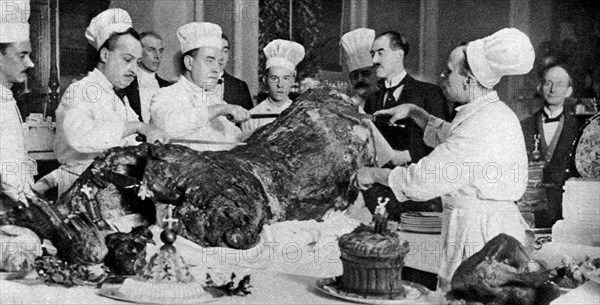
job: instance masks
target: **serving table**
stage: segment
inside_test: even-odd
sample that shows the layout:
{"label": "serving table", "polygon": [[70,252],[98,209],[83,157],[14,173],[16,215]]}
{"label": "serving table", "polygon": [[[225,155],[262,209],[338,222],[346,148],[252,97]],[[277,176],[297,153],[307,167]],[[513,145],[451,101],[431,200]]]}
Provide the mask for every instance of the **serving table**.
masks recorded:
{"label": "serving table", "polygon": [[[320,237],[318,242],[305,245],[301,238],[284,243],[266,239],[255,247],[245,251],[222,248],[203,248],[179,236],[174,245],[190,267],[190,271],[199,279],[203,279],[205,272],[213,273],[235,273],[240,278],[247,273],[251,275],[251,294],[244,297],[235,296],[217,298],[209,304],[340,304],[349,302],[334,297],[319,291],[315,285],[318,280],[340,275],[342,271],[341,263],[335,235],[317,233]],[[37,282],[23,282],[0,279],[0,304],[126,304],[126,303],[97,295],[98,289],[84,286],[68,288],[57,286],[50,286]],[[414,268],[424,268],[433,272],[437,267],[425,266],[439,258],[432,250],[439,239],[440,235],[419,234],[407,234],[411,247],[411,252],[407,257],[407,264]],[[412,304],[439,304],[443,302],[443,294],[433,291],[417,300]],[[158,246],[148,244],[148,256],[158,250]],[[154,228],[153,233],[159,246],[159,228]]]}
{"label": "serving table", "polygon": [[[199,279],[203,280],[206,273],[229,274],[236,273],[238,279],[247,274],[251,275],[252,294],[244,297],[224,297],[213,300],[212,304],[338,304],[347,302],[319,291],[315,285],[318,280],[337,276],[342,273],[342,269],[337,239],[340,235],[350,231],[357,225],[340,217],[330,222],[300,221],[291,221],[274,224],[265,228],[259,245],[247,250],[237,250],[225,248],[203,248],[182,237],[178,237],[174,245],[190,267],[190,271]],[[113,304],[122,302],[97,295],[97,289],[86,286],[67,288],[56,286],[48,286],[39,282],[23,282],[6,280],[0,273],[0,304]],[[410,250],[406,257],[405,266],[432,273],[436,273],[444,252],[439,234],[423,234],[400,232],[400,236],[409,242]],[[600,247],[595,247],[553,242],[543,244],[540,250],[533,254],[533,258],[546,260],[550,266],[558,266],[562,257],[566,255],[577,261],[586,257],[600,257]],[[556,300],[551,304],[598,304],[600,300],[600,286],[591,281]],[[431,291],[428,295],[418,299],[412,304],[444,304],[443,293]],[[154,238],[159,246],[160,228],[153,227]],[[158,251],[158,246],[148,244],[148,256]]]}

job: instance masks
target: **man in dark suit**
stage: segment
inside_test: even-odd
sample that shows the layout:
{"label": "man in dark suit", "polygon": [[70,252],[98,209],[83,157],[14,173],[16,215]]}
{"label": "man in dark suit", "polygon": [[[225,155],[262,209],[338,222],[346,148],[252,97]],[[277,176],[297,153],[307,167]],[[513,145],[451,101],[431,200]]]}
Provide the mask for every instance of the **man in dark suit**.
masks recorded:
{"label": "man in dark suit", "polygon": [[229,74],[224,70],[228,62],[230,49],[230,45],[227,35],[222,34],[223,49],[222,50],[222,58],[219,62],[220,69],[222,70],[221,79],[217,88],[222,95],[223,100],[228,103],[238,105],[248,110],[252,109],[254,106],[247,83]]}
{"label": "man in dark suit", "polygon": [[537,156],[532,154],[535,148],[536,138],[538,143],[539,159],[546,161],[543,173],[543,181],[546,185],[547,205],[534,212],[535,220],[535,226],[545,228],[550,227],[558,220],[562,218],[562,188],[567,179],[576,175],[572,154],[574,142],[579,134],[579,121],[563,108],[565,99],[573,93],[572,80],[565,66],[555,65],[545,69],[542,74],[541,82],[538,86],[538,90],[544,100],[544,107],[521,122],[527,149],[529,161],[536,161]]}
{"label": "man in dark suit", "polygon": [[[392,108],[401,104],[409,103],[414,104],[424,109],[429,113],[444,120],[449,120],[449,113],[446,99],[441,89],[435,85],[419,81],[407,74],[404,65],[404,59],[409,50],[409,45],[405,37],[394,31],[388,31],[376,36],[371,49],[372,62],[377,76],[382,79],[378,82],[379,90],[370,96],[366,102],[364,108],[365,112],[371,114],[378,110]],[[405,119],[397,123],[407,127],[402,128],[387,126],[377,126],[384,137],[389,143],[393,149],[403,152],[403,159],[405,164],[418,162],[421,158],[429,154],[433,149],[425,144],[423,140],[423,130],[410,119]],[[378,185],[363,193],[368,206],[372,205],[377,197],[387,197],[391,199],[393,204],[388,205],[391,219],[399,218],[399,214],[407,210],[441,210],[441,202],[438,198],[425,202],[415,202],[409,201],[401,203],[395,201],[395,197],[389,188]]]}
{"label": "man in dark suit", "polygon": [[142,56],[139,63],[136,78],[128,87],[116,92],[122,99],[126,97],[131,107],[139,117],[139,120],[149,124],[150,118],[150,104],[152,97],[156,91],[160,88],[168,86],[173,83],[163,79],[155,72],[159,69],[162,58],[162,54],[164,50],[162,39],[160,35],[154,32],[145,32],[140,34],[142,49]]}

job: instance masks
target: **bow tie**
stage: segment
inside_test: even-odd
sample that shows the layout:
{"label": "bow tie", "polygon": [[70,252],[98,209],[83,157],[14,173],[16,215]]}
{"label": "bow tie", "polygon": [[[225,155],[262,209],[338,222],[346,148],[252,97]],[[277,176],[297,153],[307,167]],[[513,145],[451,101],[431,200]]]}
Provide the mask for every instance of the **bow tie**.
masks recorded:
{"label": "bow tie", "polygon": [[544,118],[544,123],[546,123],[559,122],[561,118],[563,115],[564,111],[562,112],[557,116],[553,118],[549,118],[549,115],[544,111],[542,111]]}

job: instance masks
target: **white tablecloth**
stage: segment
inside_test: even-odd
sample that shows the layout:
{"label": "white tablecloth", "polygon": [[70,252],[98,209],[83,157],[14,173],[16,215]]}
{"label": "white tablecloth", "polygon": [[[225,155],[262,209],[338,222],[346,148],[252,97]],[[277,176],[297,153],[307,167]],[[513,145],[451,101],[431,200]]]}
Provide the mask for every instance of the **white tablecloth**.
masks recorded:
{"label": "white tablecloth", "polygon": [[[274,226],[265,231],[263,243],[254,248],[243,251],[221,248],[203,248],[179,236],[175,244],[178,251],[191,267],[191,272],[199,279],[203,279],[206,272],[213,274],[229,274],[234,271],[239,278],[247,274],[251,275],[252,294],[244,297],[221,297],[210,304],[338,304],[347,302],[318,291],[315,286],[316,281],[320,279],[340,275],[342,270],[336,238],[339,233],[354,229],[350,223],[345,228],[344,221],[334,221],[331,223],[293,222],[287,225],[288,232],[283,232],[282,227]],[[0,304],[113,304],[122,302],[97,295],[93,287],[79,287],[67,288],[56,286],[51,287],[38,283],[34,285],[0,279]],[[416,268],[422,268],[433,271],[437,267],[427,266],[439,258],[433,246],[440,235],[425,235],[420,239],[421,234],[408,234],[407,239],[411,245],[411,251],[407,257],[407,265]],[[431,292],[418,300],[413,304],[440,304],[443,299],[443,294]],[[149,256],[159,248],[148,244]],[[155,239],[159,245],[159,229],[154,229]],[[286,242],[279,240],[283,236],[290,237],[295,236]],[[317,242],[309,245],[311,237]]]}

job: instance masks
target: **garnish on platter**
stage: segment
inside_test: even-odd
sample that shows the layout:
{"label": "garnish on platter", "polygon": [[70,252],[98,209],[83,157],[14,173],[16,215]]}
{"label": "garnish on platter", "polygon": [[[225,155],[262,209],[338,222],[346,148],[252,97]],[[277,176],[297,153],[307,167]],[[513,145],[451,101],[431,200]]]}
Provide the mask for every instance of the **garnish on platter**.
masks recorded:
{"label": "garnish on platter", "polygon": [[153,255],[147,263],[137,264],[143,267],[136,271],[136,275],[125,279],[122,285],[116,287],[108,287],[100,289],[99,294],[110,298],[138,303],[159,304],[191,304],[208,302],[217,297],[228,295],[245,295],[249,293],[249,277],[245,278],[236,286],[232,282],[221,285],[207,285],[196,279],[182,257],[177,251],[173,244],[177,238],[177,234],[171,226],[179,220],[173,218],[173,206],[169,205],[167,212],[167,218],[162,221],[167,225],[159,237],[164,244],[157,253]]}
{"label": "garnish on platter", "polygon": [[600,258],[591,259],[589,256],[584,260],[578,263],[568,256],[565,255],[561,261],[561,265],[555,269],[557,274],[550,280],[563,289],[573,289],[585,283],[589,279],[598,282],[600,277]]}
{"label": "garnish on platter", "polygon": [[94,286],[101,282],[106,276],[104,269],[101,265],[97,265],[87,266],[79,264],[69,264],[53,256],[48,255],[36,258],[34,266],[37,273],[37,277],[45,283],[49,285],[57,285],[66,287],[81,286],[85,285]]}

